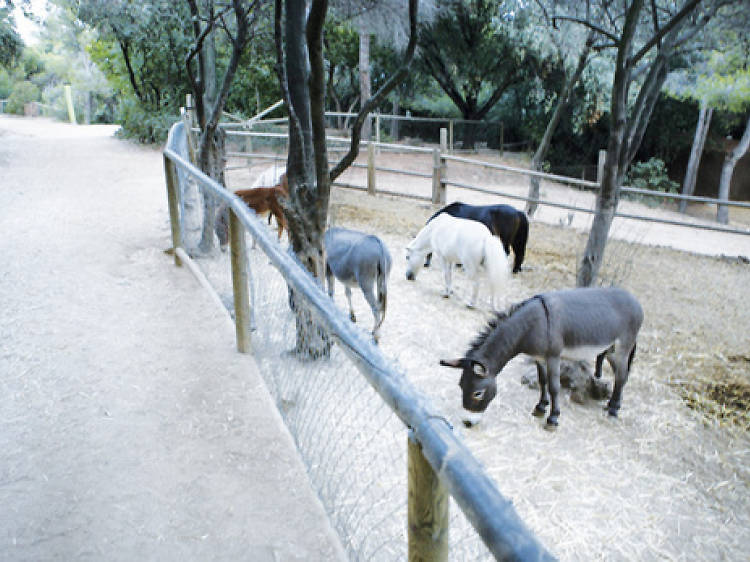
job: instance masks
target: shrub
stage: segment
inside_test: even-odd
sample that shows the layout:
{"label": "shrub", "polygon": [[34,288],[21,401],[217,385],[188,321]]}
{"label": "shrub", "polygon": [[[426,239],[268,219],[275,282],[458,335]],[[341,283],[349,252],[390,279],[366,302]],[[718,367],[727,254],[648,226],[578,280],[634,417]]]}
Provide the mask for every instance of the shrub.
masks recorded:
{"label": "shrub", "polygon": [[20,115],[24,115],[24,105],[27,103],[40,100],[40,91],[38,87],[31,82],[27,81],[23,81],[15,84],[9,97],[5,112]]}
{"label": "shrub", "polygon": [[163,109],[158,112],[150,111],[143,108],[136,100],[128,99],[121,102],[118,108],[117,120],[122,127],[116,132],[118,137],[136,140],[141,143],[150,144],[160,144],[166,141],[167,135],[170,127],[177,120],[176,112],[170,109]]}
{"label": "shrub", "polygon": [[4,69],[0,68],[0,99],[5,99],[9,97],[12,91],[13,87],[13,81],[11,75]]}
{"label": "shrub", "polygon": [[[678,193],[679,188],[679,184],[668,177],[665,162],[658,158],[652,158],[644,162],[639,162],[631,166],[626,178],[626,184],[635,188],[660,192],[665,193]],[[643,199],[647,204],[659,205],[662,201],[658,198],[634,195],[633,198],[638,199]]]}

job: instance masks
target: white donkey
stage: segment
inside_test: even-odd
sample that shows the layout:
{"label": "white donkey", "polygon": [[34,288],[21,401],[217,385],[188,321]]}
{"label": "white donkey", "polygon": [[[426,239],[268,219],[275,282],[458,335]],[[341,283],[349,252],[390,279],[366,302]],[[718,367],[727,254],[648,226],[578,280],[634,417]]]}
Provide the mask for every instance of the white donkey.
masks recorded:
{"label": "white donkey", "polygon": [[470,309],[475,307],[482,272],[489,282],[491,298],[490,302],[491,308],[497,309],[500,304],[501,291],[510,276],[510,266],[500,240],[493,236],[486,226],[476,221],[459,218],[443,213],[429,221],[407,247],[407,264],[406,278],[413,281],[425,262],[425,258],[431,251],[442,265],[445,284],[443,295],[447,299],[452,292],[452,269],[455,264],[461,264],[467,275],[475,282],[471,297],[467,304]]}

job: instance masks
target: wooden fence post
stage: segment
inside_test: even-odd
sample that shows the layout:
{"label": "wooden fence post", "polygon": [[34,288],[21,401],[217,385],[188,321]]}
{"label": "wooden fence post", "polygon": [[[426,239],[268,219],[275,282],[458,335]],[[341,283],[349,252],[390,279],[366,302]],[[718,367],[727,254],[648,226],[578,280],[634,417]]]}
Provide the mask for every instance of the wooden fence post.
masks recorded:
{"label": "wooden fence post", "polygon": [[408,562],[444,562],[448,560],[449,550],[449,494],[423,455],[421,446],[415,439],[412,431],[409,431],[408,443]]}
{"label": "wooden fence post", "polygon": [[375,158],[375,147],[373,142],[369,142],[367,146],[367,192],[371,195],[376,195],[376,181]]}
{"label": "wooden fence post", "polygon": [[454,122],[453,120],[449,120],[449,124],[448,145],[448,150],[452,153],[454,149]]}
{"label": "wooden fence post", "polygon": [[176,166],[165,154],[164,156],[164,164],[170,222],[172,242],[172,248],[174,255],[175,265],[181,266],[182,263],[175,250],[182,245],[182,230],[179,213],[179,183]]}
{"label": "wooden fence post", "polygon": [[445,161],[441,153],[438,149],[433,149],[433,164],[432,187],[432,203],[439,203],[444,204],[446,200],[446,186],[444,182],[445,166]]}
{"label": "wooden fence post", "polygon": [[440,148],[441,152],[446,152],[448,149],[448,132],[446,128],[440,128]]}
{"label": "wooden fence post", "polygon": [[247,259],[244,227],[232,209],[229,209],[229,226],[231,261],[232,276],[234,303],[237,350],[242,353],[252,353],[249,321],[250,317],[250,305],[248,288]]}

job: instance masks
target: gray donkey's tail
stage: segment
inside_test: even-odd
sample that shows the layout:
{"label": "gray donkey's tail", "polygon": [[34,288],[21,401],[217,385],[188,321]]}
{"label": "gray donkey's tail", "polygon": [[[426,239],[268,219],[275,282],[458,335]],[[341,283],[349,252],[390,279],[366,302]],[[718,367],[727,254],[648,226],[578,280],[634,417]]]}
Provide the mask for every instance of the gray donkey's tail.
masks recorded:
{"label": "gray donkey's tail", "polygon": [[378,239],[378,241],[381,247],[380,257],[378,261],[377,278],[378,303],[381,311],[381,314],[376,329],[380,327],[385,317],[387,305],[387,282],[391,267],[391,257],[387,249],[382,241]]}

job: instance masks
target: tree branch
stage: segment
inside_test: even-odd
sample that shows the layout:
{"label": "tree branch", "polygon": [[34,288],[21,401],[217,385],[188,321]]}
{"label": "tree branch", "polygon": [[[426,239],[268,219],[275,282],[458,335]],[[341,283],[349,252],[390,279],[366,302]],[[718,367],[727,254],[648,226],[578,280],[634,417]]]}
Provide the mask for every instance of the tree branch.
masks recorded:
{"label": "tree branch", "polygon": [[310,74],[309,85],[310,89],[311,121],[313,138],[316,179],[320,205],[327,209],[329,197],[330,185],[327,150],[325,139],[325,67],[323,53],[323,29],[328,7],[328,0],[312,0],[306,28],[306,36],[310,66]]}
{"label": "tree branch", "polygon": [[[207,128],[215,129],[218,125],[218,122],[232,83],[242,52],[250,38],[249,30],[250,24],[247,17],[248,12],[242,10],[242,0],[232,0],[232,4],[231,8],[234,12],[237,28],[237,34],[236,39],[232,39],[232,43],[233,47],[229,62],[225,71],[221,88],[214,103],[211,115],[207,123]],[[223,18],[224,13],[230,10],[229,6],[219,17]],[[251,3],[250,7],[254,6],[257,2],[257,0]]]}
{"label": "tree branch", "polygon": [[634,65],[649,52],[652,48],[658,44],[664,36],[668,33],[693,11],[702,0],[689,0],[679,12],[673,16],[671,20],[656,33],[636,54],[631,57],[630,64]]}
{"label": "tree branch", "polygon": [[287,78],[284,63],[283,39],[282,24],[282,12],[283,14],[282,0],[275,0],[274,7],[274,39],[277,61],[275,65],[275,70],[277,74],[282,95],[289,112],[290,129],[289,135],[297,135],[301,146],[302,134],[300,123],[293,106],[291,104]]}
{"label": "tree branch", "polygon": [[583,25],[588,28],[593,30],[611,40],[615,45],[619,44],[620,39],[605,29],[587,20],[572,16],[556,15],[552,17],[553,23],[557,20],[569,21]]}

